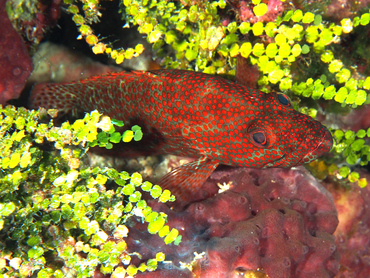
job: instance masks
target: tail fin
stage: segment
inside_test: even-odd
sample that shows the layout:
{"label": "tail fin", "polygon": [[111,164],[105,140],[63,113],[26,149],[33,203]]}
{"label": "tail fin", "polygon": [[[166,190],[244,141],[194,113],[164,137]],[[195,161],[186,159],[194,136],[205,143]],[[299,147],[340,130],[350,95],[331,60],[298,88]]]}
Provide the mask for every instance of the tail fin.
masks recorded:
{"label": "tail fin", "polygon": [[32,89],[29,101],[29,109],[38,109],[39,107],[43,107],[47,109],[56,109],[62,114],[66,114],[72,111],[76,110],[78,103],[78,98],[77,96],[80,88],[76,88],[76,84],[41,83],[35,85]]}

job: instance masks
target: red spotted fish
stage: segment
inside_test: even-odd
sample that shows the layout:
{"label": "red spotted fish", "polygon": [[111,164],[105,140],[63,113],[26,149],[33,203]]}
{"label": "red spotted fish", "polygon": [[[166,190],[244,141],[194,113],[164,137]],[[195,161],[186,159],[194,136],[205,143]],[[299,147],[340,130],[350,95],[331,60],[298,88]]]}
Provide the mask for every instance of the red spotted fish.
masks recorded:
{"label": "red spotted fish", "polygon": [[311,162],[331,149],[333,140],[330,131],[319,122],[294,110],[287,96],[281,93],[265,93],[223,78],[202,73],[182,70],[156,70],[148,72],[121,72],[92,77],[74,82],[58,84],[44,83],[34,85],[29,102],[31,107],[55,108],[64,113],[89,112],[96,109],[101,113],[122,121],[128,126],[135,124],[140,125],[147,140],[143,147],[156,152],[196,158],[197,160],[179,167],[163,177],[159,183],[162,187],[170,189],[176,197],[185,203],[193,191],[200,187],[219,164],[256,168],[277,167],[291,167]]}

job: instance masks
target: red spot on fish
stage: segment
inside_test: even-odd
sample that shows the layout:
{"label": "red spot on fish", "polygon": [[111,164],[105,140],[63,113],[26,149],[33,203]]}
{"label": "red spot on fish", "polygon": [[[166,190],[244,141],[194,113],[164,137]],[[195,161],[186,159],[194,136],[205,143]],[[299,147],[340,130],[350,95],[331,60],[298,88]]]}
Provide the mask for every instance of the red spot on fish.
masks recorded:
{"label": "red spot on fish", "polygon": [[218,164],[237,166],[262,168],[269,167],[290,167],[310,162],[329,150],[332,145],[332,138],[330,133],[323,125],[309,117],[293,110],[288,97],[280,93],[264,93],[241,84],[215,76],[195,72],[179,70],[156,70],[151,72],[129,72],[111,73],[74,82],[61,84],[37,84],[33,89],[30,99],[31,107],[55,108],[65,113],[88,112],[96,109],[100,112],[114,118],[125,122],[125,128],[139,122],[144,132],[143,140],[149,144],[143,144],[143,148],[150,148],[157,152],[198,158],[198,160],[180,167],[165,176],[158,184],[171,190],[176,196],[180,204],[185,205],[192,196],[192,192],[201,186]]}

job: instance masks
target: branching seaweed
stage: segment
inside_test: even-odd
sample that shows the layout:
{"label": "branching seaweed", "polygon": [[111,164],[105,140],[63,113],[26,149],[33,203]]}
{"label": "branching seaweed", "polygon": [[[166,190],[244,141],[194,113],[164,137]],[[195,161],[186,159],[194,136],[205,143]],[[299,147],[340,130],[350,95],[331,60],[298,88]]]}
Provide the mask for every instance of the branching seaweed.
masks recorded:
{"label": "branching seaweed", "polygon": [[[143,180],[140,174],[136,173],[119,172],[111,168],[91,168],[84,165],[81,159],[90,145],[98,145],[110,148],[110,144],[120,141],[139,140],[141,129],[136,126],[122,135],[116,133],[114,123],[121,125],[119,121],[114,121],[94,111],[72,124],[66,122],[60,127],[54,126],[52,121],[42,124],[39,119],[45,117],[46,113],[8,106],[0,109],[0,235],[1,239],[0,252],[1,273],[10,277],[26,277],[38,270],[38,277],[65,277],[67,272],[79,277],[90,277],[99,265],[101,273],[117,275],[124,272],[130,277],[139,271],[153,271],[165,257],[160,251],[156,257],[138,266],[131,264],[132,256],[142,256],[137,253],[129,253],[125,242],[129,229],[126,224],[130,217],[135,216],[148,223],[148,232],[163,237],[166,244],[179,244],[181,237],[176,229],[170,229],[166,224],[167,214],[153,211],[142,198],[142,192],[148,192],[153,198],[163,202],[174,201],[174,197],[170,192]],[[63,259],[63,269],[54,262]],[[56,114],[51,109],[48,114]],[[107,190],[107,185],[114,189]]]}
{"label": "branching seaweed", "polygon": [[[112,273],[112,277],[133,276],[139,271],[153,271],[166,256],[159,252],[156,257],[138,266],[131,264],[131,258],[140,254],[128,252],[125,238],[130,231],[126,223],[131,216],[140,217],[148,223],[148,232],[164,238],[165,243],[179,244],[181,238],[175,228],[171,230],[166,224],[166,214],[153,211],[141,197],[142,190],[163,202],[174,200],[170,192],[143,180],[138,173],[130,174],[109,168],[90,168],[83,165],[81,158],[90,146],[111,147],[121,141],[140,140],[142,136],[141,128],[136,126],[122,134],[114,128],[123,124],[93,112],[72,124],[64,123],[59,129],[51,123],[41,123],[39,119],[45,117],[45,113],[10,107],[0,109],[0,237],[0,259],[1,273],[13,277],[26,277],[38,270],[38,277],[65,277],[69,272],[78,277],[91,276],[98,265],[103,273]],[[234,75],[238,59],[245,59],[249,65],[258,67],[258,88],[267,93],[273,90],[283,91],[290,96],[296,109],[313,117],[320,115],[338,115],[344,106],[352,110],[369,102],[370,77],[367,70],[360,71],[346,51],[342,42],[362,28],[369,28],[370,14],[368,10],[359,11],[353,18],[343,18],[332,22],[320,14],[300,9],[284,1],[279,1],[281,10],[279,14],[271,12],[267,1],[245,1],[248,13],[241,10],[239,1],[171,0],[122,0],[116,2],[126,26],[135,26],[151,45],[162,67],[201,71],[210,74]],[[369,129],[356,131],[344,130],[327,121],[336,143],[328,157],[313,162],[308,166],[318,178],[333,177],[366,186],[367,181],[354,171],[355,167],[367,165],[370,160]],[[64,0],[65,7],[78,27],[81,39],[86,40],[95,54],[107,54],[119,64],[143,53],[144,47],[140,44],[128,49],[113,49],[108,39],[95,34],[92,26],[99,21],[102,12],[99,0]],[[26,0],[7,4],[8,13],[16,20],[26,7],[34,7],[34,1]],[[366,42],[356,44],[356,54],[364,58],[367,54]],[[107,184],[115,184],[115,190],[107,190]],[[57,263],[62,258],[64,267]]]}

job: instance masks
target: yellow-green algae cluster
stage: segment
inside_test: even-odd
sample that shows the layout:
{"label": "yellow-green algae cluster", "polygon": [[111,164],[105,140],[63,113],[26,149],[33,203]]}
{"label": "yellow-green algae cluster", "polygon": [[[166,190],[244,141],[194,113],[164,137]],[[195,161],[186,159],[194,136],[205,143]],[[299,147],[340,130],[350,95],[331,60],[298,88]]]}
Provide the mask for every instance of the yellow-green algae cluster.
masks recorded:
{"label": "yellow-green algae cluster", "polygon": [[[148,192],[153,198],[163,202],[173,201],[174,197],[170,192],[143,180],[140,174],[136,173],[119,172],[114,169],[85,166],[81,159],[90,146],[98,145],[109,148],[118,141],[139,140],[142,135],[140,128],[135,127],[121,135],[115,131],[115,126],[122,124],[94,111],[72,124],[65,122],[59,127],[54,126],[53,121],[44,123],[39,120],[46,117],[46,111],[29,111],[23,108],[0,107],[0,273],[1,277],[28,277],[35,273],[40,277],[91,277],[99,264],[101,273],[111,273],[113,277],[132,276],[139,271],[154,271],[158,262],[165,260],[165,255],[159,251],[155,257],[137,266],[131,264],[131,258],[141,254],[128,252],[125,239],[129,233],[128,222],[133,215],[148,223],[148,232],[162,237],[166,244],[179,244],[181,237],[176,229],[171,229],[166,225],[167,215],[153,211],[142,198],[141,191]],[[50,110],[51,115],[56,111]]]}
{"label": "yellow-green algae cluster", "polygon": [[[177,68],[200,71],[212,74],[235,75],[236,58],[238,55],[248,60],[251,65],[257,65],[259,70],[258,87],[265,92],[276,90],[283,91],[291,97],[296,109],[315,118],[318,112],[340,114],[344,107],[355,108],[370,102],[368,95],[370,87],[370,77],[359,73],[340,44],[341,40],[345,39],[357,29],[368,26],[370,19],[369,10],[364,10],[352,19],[344,18],[337,23],[324,20],[322,16],[309,11],[305,12],[285,2],[285,12],[275,20],[268,22],[241,22],[235,9],[225,0],[210,1],[202,0],[183,0],[179,1],[159,0],[120,0],[120,11],[127,26],[138,26],[138,31],[146,37],[147,41],[151,44],[157,58],[165,68]],[[351,171],[352,165],[366,165],[370,160],[370,146],[365,140],[370,134],[370,130],[361,130],[356,133],[350,130],[337,129],[333,126],[332,131],[335,141],[331,159],[310,164],[321,178],[329,174],[339,179],[348,178],[350,182],[358,182],[361,187],[366,185],[366,179],[359,179],[358,173]],[[108,40],[93,33],[90,23],[99,19],[99,0],[64,0],[73,19],[79,27],[81,34],[92,47],[95,54],[106,53],[118,63],[139,55],[144,49],[140,43],[135,48],[121,49],[112,49]],[[254,0],[249,3],[256,17],[264,15],[268,10],[267,5],[259,0]],[[322,111],[317,104],[325,101],[335,109]],[[78,8],[78,2],[82,2],[82,9]],[[222,18],[225,13],[229,16]]]}

